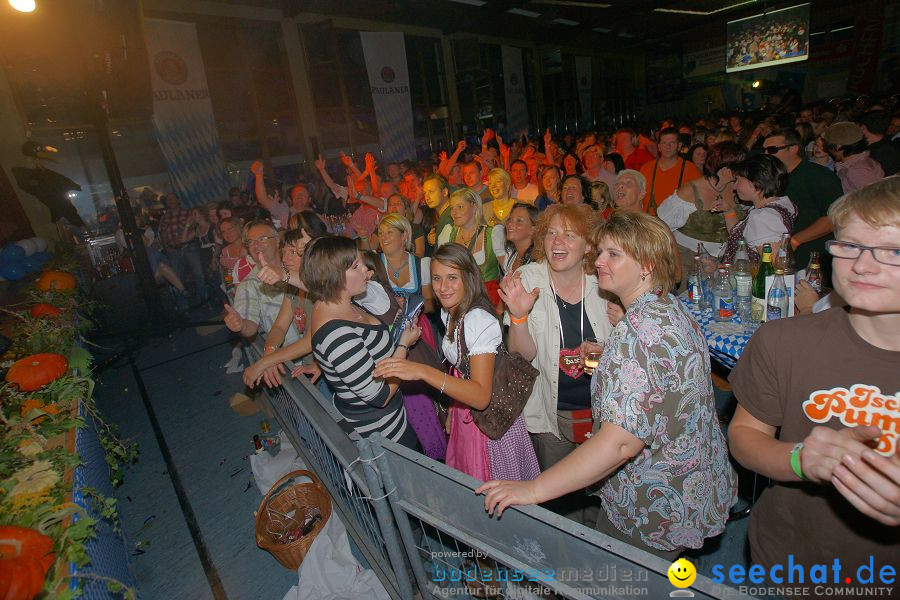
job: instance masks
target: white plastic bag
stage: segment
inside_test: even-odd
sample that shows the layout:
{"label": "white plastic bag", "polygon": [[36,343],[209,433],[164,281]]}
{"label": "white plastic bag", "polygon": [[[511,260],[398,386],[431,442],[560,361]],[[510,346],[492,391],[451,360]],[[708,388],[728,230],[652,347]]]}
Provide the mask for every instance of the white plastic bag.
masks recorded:
{"label": "white plastic bag", "polygon": [[363,568],[352,554],[345,527],[334,510],[326,525],[314,540],[299,569],[299,585],[294,587],[285,595],[283,600],[357,600],[361,598],[380,600],[391,600],[389,595],[373,571]]}
{"label": "white plastic bag", "polygon": [[[266,450],[250,455],[250,461],[252,473],[260,493],[264,496],[279,479],[288,473],[297,470],[308,470],[306,466],[298,456],[296,451],[283,431],[279,431],[280,445],[279,451],[274,457]],[[308,478],[301,478],[296,482],[303,482]]]}

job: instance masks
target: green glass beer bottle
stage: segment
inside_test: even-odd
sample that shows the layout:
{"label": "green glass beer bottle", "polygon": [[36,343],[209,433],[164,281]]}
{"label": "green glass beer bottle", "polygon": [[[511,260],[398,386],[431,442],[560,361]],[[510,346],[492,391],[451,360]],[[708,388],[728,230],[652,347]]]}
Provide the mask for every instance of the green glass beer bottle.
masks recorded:
{"label": "green glass beer bottle", "polygon": [[766,243],[763,247],[760,265],[757,273],[753,280],[751,294],[752,292],[752,313],[754,321],[761,321],[765,319],[767,298],[766,297],[766,277],[774,274],[774,269],[771,244]]}

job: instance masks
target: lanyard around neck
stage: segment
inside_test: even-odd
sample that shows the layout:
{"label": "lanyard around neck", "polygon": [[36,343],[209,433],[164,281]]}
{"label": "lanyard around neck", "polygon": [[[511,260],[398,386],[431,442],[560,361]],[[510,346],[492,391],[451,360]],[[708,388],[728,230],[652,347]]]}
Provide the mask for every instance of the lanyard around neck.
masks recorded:
{"label": "lanyard around neck", "polygon": [[[581,341],[583,344],[584,338],[584,330],[583,325],[585,309],[585,282],[586,276],[582,273],[581,283],[580,318],[580,329]],[[561,347],[565,348],[565,333],[561,319],[560,310],[557,301],[557,309],[556,314],[560,332],[561,340]],[[548,277],[550,288],[554,295],[555,300],[560,299],[555,290],[549,265],[547,264]]]}

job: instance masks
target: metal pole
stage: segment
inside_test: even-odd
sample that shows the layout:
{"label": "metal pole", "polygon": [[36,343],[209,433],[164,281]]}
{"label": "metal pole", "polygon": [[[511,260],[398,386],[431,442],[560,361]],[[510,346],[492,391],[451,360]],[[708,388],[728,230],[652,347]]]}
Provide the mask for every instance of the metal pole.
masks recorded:
{"label": "metal pole", "polygon": [[[149,321],[153,326],[161,326],[164,322],[161,304],[154,277],[143,241],[142,231],[138,229],[127,190],[122,178],[109,135],[108,116],[104,108],[106,104],[106,90],[100,90],[96,92],[88,91],[88,109],[91,115],[99,146],[119,215],[126,243],[134,259],[135,272],[138,278],[140,292],[147,306]],[[89,88],[93,87],[87,74]]]}
{"label": "metal pole", "polygon": [[[393,525],[391,513],[387,506],[386,497],[370,500],[374,508],[385,544],[387,548],[391,564],[397,579],[396,584],[403,600],[412,600],[414,596],[406,564],[402,556],[401,543],[397,538],[397,530]],[[377,444],[377,440],[369,439],[364,439],[357,443],[360,453],[360,457],[370,494],[389,495],[387,491],[382,491],[386,487],[378,480],[378,476],[372,463],[374,459],[372,445]],[[381,452],[380,443],[375,447]]]}

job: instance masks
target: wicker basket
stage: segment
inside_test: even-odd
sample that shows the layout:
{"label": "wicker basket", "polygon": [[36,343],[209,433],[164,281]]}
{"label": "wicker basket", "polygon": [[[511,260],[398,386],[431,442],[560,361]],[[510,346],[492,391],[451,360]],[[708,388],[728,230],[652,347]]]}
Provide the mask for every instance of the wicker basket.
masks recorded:
{"label": "wicker basket", "polygon": [[[304,470],[297,470],[287,474],[275,483],[263,499],[257,512],[255,529],[257,546],[268,552],[284,567],[291,570],[298,569],[315,538],[324,527],[332,512],[331,497],[314,473]],[[278,539],[288,530],[299,526],[303,521],[306,510],[315,508],[321,512],[321,518],[306,535],[287,543],[279,543]],[[312,479],[311,483],[294,484],[282,489],[283,484],[291,479],[303,476]]]}

